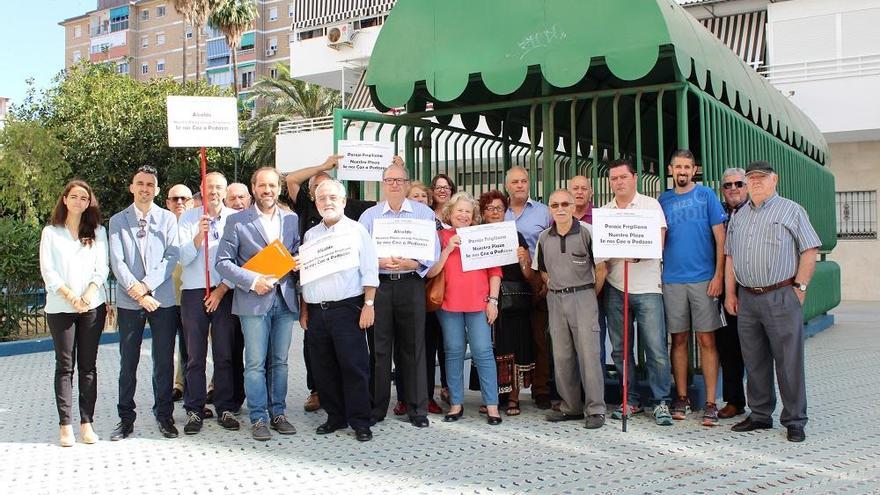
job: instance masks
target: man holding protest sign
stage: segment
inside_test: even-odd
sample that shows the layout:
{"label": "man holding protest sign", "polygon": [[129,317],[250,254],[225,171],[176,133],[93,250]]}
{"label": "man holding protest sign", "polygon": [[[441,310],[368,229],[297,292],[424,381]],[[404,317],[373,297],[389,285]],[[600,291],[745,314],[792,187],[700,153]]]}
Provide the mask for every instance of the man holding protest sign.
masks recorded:
{"label": "man holding protest sign", "polygon": [[[587,225],[574,218],[575,200],[569,190],[561,189],[551,194],[549,205],[555,223],[539,236],[537,255],[538,268],[548,288],[547,300],[550,318],[549,326],[553,353],[556,386],[562,401],[559,412],[554,411],[547,417],[548,421],[582,420],[586,416],[585,427],[589,429],[601,428],[605,421],[604,381],[601,361],[597,359],[600,349],[597,292],[601,291],[605,276],[605,263],[596,264],[592,252],[592,236]],[[586,401],[581,399],[582,384]]]}
{"label": "man holding protest sign", "polygon": [[[411,425],[418,427],[430,426],[427,418],[426,365],[424,331],[425,309],[425,285],[423,277],[438,258],[440,249],[436,231],[434,213],[429,207],[406,198],[409,186],[408,172],[402,162],[396,162],[384,170],[382,181],[384,201],[366,210],[359,221],[371,234],[377,246],[380,285],[376,295],[376,320],[374,328],[368,332],[371,354],[372,422],[384,421],[390,401],[391,364],[393,351],[397,347],[403,388]],[[400,242],[380,242],[376,235],[381,231],[386,239],[398,239],[395,232],[406,231]],[[409,257],[417,252],[418,259]],[[395,228],[395,224],[408,227]]]}
{"label": "man holding protest sign", "polygon": [[[368,347],[362,333],[374,323],[374,301],[376,288],[379,284],[377,255],[369,234],[363,226],[343,215],[346,201],[344,185],[332,179],[321,182],[315,192],[316,205],[324,221],[307,231],[300,253],[303,299],[306,304],[300,315],[300,323],[309,335],[308,343],[316,387],[328,419],[315,431],[322,436],[351,425],[359,442],[372,440],[369,383],[370,372]],[[319,271],[320,278],[312,279],[312,270]]]}

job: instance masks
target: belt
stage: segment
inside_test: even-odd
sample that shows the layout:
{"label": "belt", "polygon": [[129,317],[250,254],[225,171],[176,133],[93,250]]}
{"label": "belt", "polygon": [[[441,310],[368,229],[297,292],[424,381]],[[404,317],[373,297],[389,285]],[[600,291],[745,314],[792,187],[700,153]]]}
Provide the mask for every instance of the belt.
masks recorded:
{"label": "belt", "polygon": [[566,293],[564,294],[574,293],[586,290],[593,289],[595,285],[591,283],[592,284],[587,284],[579,286],[560,289],[547,289],[553,293]]}
{"label": "belt", "polygon": [[404,273],[397,272],[385,274],[380,273],[379,276],[380,280],[394,281],[412,278],[422,278],[417,272],[411,271],[409,272],[402,272]]}
{"label": "belt", "polygon": [[741,287],[745,290],[754,294],[759,295],[778,289],[784,287],[790,286],[794,284],[794,277],[766,287]]}
{"label": "belt", "polygon": [[326,301],[318,303],[308,303],[307,305],[309,309],[318,309],[327,310],[347,306],[361,306],[363,302],[363,295],[360,295],[337,301]]}

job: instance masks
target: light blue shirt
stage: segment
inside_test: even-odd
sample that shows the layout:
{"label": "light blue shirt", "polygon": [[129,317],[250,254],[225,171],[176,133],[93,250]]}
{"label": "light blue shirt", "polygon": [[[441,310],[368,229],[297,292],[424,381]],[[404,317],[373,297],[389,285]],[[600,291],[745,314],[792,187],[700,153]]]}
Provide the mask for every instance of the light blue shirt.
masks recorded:
{"label": "light blue shirt", "polygon": [[[205,289],[205,265],[204,246],[201,242],[197,249],[192,240],[199,230],[199,225],[203,212],[202,206],[188,210],[182,214],[178,222],[178,227],[180,246],[180,263],[182,267],[181,284],[181,289]],[[223,236],[227,219],[237,211],[222,205],[219,216],[214,220],[207,234],[208,240],[209,273],[211,286],[215,287],[221,283],[221,277],[215,268],[218,247]],[[234,283],[223,281],[230,289],[234,288]]]}
{"label": "light blue shirt", "polygon": [[[399,212],[393,211],[389,206],[387,201],[384,201],[367,209],[360,217],[359,223],[363,225],[370,234],[371,242],[372,240],[372,228],[374,220],[378,218],[409,218],[427,220],[435,223],[435,214],[430,208],[420,203],[404,199]],[[439,237],[435,239],[434,260],[415,260],[420,263],[421,267],[417,272],[423,278],[440,255],[440,244]],[[395,273],[387,270],[380,270],[379,273],[386,274]]]}
{"label": "light blue shirt", "polygon": [[359,266],[340,271],[305,284],[302,288],[303,299],[307,303],[314,304],[325,302],[338,301],[364,294],[364,287],[378,287],[379,283],[378,274],[378,259],[375,247],[371,237],[364,226],[353,220],[344,216],[335,224],[328,228],[323,221],[306,232],[304,236],[304,243],[329,235],[345,233],[352,233],[356,239],[360,262]]}
{"label": "light blue shirt", "polygon": [[529,247],[530,255],[534,258],[536,245],[540,234],[551,225],[551,218],[549,210],[547,206],[529,198],[518,218],[512,208],[508,208],[505,214],[505,221],[515,221],[517,230],[524,236]]}

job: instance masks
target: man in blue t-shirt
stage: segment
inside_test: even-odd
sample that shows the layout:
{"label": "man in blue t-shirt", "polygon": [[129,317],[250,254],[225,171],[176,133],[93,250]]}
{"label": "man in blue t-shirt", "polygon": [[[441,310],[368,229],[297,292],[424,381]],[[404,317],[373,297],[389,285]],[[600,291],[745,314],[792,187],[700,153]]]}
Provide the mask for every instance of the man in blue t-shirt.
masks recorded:
{"label": "man in blue t-shirt", "polygon": [[707,400],[701,422],[705,426],[718,426],[718,415],[715,403],[718,368],[718,354],[716,348],[714,331],[722,326],[718,298],[723,290],[725,224],[726,215],[718,198],[713,190],[693,182],[696,166],[693,154],[687,150],[677,150],[672,155],[668,169],[674,181],[674,189],[665,192],[658,198],[664,212],[668,228],[664,247],[662,279],[667,328],[672,337],[671,364],[677,392],[671,411],[674,420],[684,420],[691,409],[687,396],[689,331],[696,331],[706,389]]}

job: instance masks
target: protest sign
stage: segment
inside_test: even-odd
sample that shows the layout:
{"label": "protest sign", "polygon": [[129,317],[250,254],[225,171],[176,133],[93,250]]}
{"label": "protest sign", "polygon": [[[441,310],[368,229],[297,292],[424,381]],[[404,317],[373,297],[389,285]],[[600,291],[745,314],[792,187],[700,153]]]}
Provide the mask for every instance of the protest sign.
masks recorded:
{"label": "protest sign", "polygon": [[352,233],[329,234],[300,245],[299,253],[300,273],[300,281],[303,286],[314,281],[338,272],[359,266],[359,242]]}
{"label": "protest sign", "polygon": [[494,223],[456,229],[456,233],[460,236],[461,241],[460,248],[463,271],[468,271],[506,265],[518,262],[517,249],[519,247],[516,227],[513,221]]}
{"label": "protest sign", "polygon": [[625,209],[602,209],[593,209],[593,254],[596,259],[609,258],[662,259],[661,225],[660,216],[664,213],[659,210]]}
{"label": "protest sign", "polygon": [[435,260],[435,244],[437,240],[436,225],[434,221],[408,218],[380,218],[373,221],[372,236],[379,257],[397,257],[421,260]]}
{"label": "protest sign", "polygon": [[168,142],[170,147],[228,147],[239,148],[239,141],[237,103],[235,98],[229,97],[167,96],[167,105]]}
{"label": "protest sign", "polygon": [[343,157],[339,160],[337,178],[341,180],[376,181],[381,181],[383,172],[392,162],[394,151],[394,145],[390,142],[356,141],[340,140],[338,144],[338,153]]}

